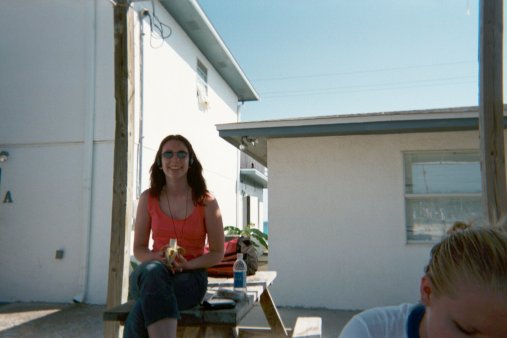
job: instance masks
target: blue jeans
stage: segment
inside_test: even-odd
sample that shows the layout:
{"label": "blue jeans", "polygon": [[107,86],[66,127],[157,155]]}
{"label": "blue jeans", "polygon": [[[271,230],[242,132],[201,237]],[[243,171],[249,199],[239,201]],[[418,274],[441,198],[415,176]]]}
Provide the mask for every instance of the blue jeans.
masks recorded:
{"label": "blue jeans", "polygon": [[173,274],[161,261],[151,261],[143,263],[136,268],[130,277],[130,294],[137,301],[130,312],[125,323],[124,334],[124,338],[141,338],[148,337],[147,328],[149,325],[164,318],[173,318],[180,319],[180,310],[189,309],[197,305],[202,301],[207,289],[207,273],[206,269],[193,270]]}

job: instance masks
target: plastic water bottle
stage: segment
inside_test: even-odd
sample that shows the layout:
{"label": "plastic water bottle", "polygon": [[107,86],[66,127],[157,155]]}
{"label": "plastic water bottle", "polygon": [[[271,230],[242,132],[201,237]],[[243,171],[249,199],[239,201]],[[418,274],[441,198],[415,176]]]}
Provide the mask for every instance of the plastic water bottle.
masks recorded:
{"label": "plastic water bottle", "polygon": [[247,270],[247,267],[246,263],[243,259],[243,255],[242,253],[238,253],[237,255],[237,259],[234,264],[233,266],[234,286],[234,291],[245,293],[246,293]]}

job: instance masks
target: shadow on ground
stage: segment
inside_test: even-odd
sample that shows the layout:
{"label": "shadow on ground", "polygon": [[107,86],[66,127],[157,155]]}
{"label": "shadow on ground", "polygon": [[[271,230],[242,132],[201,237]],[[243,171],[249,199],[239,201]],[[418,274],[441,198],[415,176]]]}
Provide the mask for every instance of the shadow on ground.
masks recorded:
{"label": "shadow on ground", "polygon": [[106,307],[101,305],[73,304],[24,303],[14,303],[0,306],[0,337],[28,337],[53,338],[60,337],[64,338],[75,337],[103,337],[103,330],[102,313]]}
{"label": "shadow on ground", "polygon": [[[71,304],[31,303],[12,303],[0,305],[0,337],[47,338],[80,338],[103,337],[103,328],[102,313],[105,309],[105,305]],[[304,316],[308,317],[317,316],[322,318],[322,337],[337,337],[345,323],[358,311],[348,311],[321,309],[293,308],[287,308],[281,307],[279,312],[286,327],[293,327],[298,316]],[[269,326],[260,307],[256,306],[241,323],[244,326]]]}

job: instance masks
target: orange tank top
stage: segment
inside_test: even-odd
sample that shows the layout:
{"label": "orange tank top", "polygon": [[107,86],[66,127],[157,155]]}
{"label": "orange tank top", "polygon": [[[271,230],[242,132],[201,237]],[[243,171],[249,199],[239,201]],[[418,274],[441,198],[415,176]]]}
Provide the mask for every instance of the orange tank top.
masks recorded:
{"label": "orange tank top", "polygon": [[201,256],[204,252],[206,236],[206,230],[204,212],[204,206],[200,205],[194,206],[191,214],[184,220],[175,220],[166,214],[161,210],[158,198],[153,196],[149,195],[148,200],[148,209],[151,220],[151,226],[153,242],[152,252],[160,251],[166,245],[168,245],[171,238],[176,238],[179,246],[185,249],[184,257],[188,260]]}

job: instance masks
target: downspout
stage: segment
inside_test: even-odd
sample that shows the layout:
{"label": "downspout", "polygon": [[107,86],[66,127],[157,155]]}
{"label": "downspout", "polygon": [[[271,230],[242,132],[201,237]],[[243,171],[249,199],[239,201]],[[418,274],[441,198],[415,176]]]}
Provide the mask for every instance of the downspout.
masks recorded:
{"label": "downspout", "polygon": [[144,33],[144,17],[150,13],[145,9],[138,12],[138,18],[140,27],[139,50],[139,94],[139,134],[137,156],[137,175],[136,198],[139,199],[141,192],[142,187],[143,161],[143,143],[144,135],[143,131],[144,105]]}
{"label": "downspout", "polygon": [[79,267],[79,279],[78,283],[79,293],[73,297],[73,301],[80,304],[86,300],[89,281],[90,259],[90,241],[92,226],[92,205],[94,158],[94,130],[96,106],[96,97],[95,93],[96,83],[96,60],[97,56],[96,52],[97,34],[97,0],[93,1],[93,36],[90,48],[91,69],[90,71],[89,106],[88,113],[85,118],[85,124],[83,148],[83,207],[82,232],[81,236],[82,242],[82,248],[81,259]]}
{"label": "downspout", "polygon": [[[240,179],[241,163],[241,150],[237,150],[237,163],[236,186],[236,227],[241,228],[243,227],[242,221],[243,219],[242,215],[243,209],[243,196],[241,193],[241,183]],[[237,123],[241,122],[241,108],[244,104],[244,101],[239,101],[237,104]]]}

